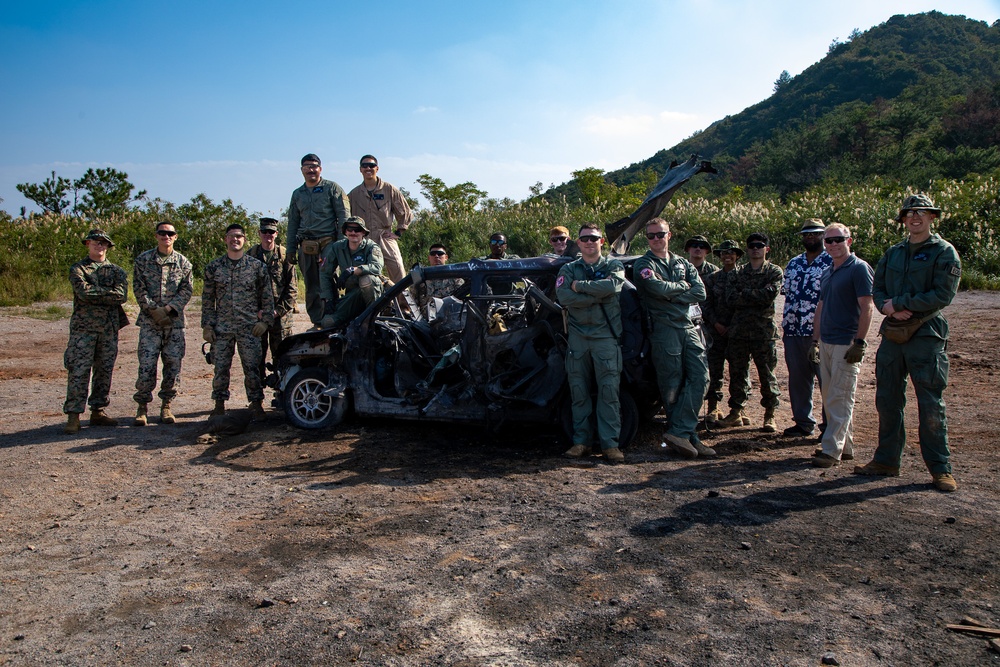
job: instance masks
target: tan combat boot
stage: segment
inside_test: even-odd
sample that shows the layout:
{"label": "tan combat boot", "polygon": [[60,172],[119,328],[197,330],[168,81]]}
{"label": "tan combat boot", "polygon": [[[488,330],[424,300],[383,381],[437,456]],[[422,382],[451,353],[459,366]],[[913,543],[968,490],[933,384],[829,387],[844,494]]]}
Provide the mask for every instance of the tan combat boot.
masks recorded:
{"label": "tan combat boot", "polygon": [[744,425],[744,417],[741,409],[731,409],[727,416],[717,422],[720,425],[726,427],[734,427]]}
{"label": "tan combat boot", "polygon": [[714,398],[710,398],[708,401],[708,405],[705,420],[706,424],[713,425],[717,424],[723,417],[722,413],[718,409],[718,401]]}
{"label": "tan combat boot", "polygon": [[760,431],[773,434],[777,429],[775,422],[775,409],[773,408],[766,408],[765,411],[764,421]]}
{"label": "tan combat boot", "polygon": [[176,421],[174,416],[171,411],[171,401],[164,399],[161,405],[160,418],[161,423],[166,424],[172,424]]}
{"label": "tan combat boot", "polygon": [[96,408],[91,411],[90,419],[89,422],[90,426],[118,426],[118,421],[110,417],[104,412],[103,408]]}
{"label": "tan combat boot", "polygon": [[75,434],[79,432],[81,427],[80,420],[80,413],[68,413],[67,417],[68,417],[66,425],[64,428],[64,432],[68,434]]}
{"label": "tan combat boot", "polygon": [[137,405],[137,409],[133,424],[133,426],[146,426],[148,422],[147,421],[147,403],[140,403]]}
{"label": "tan combat boot", "polygon": [[255,421],[265,421],[267,417],[262,405],[262,401],[255,401],[250,404],[251,418]]}
{"label": "tan combat boot", "polygon": [[211,414],[213,416],[221,416],[225,415],[225,400],[217,399],[215,402],[215,406]]}

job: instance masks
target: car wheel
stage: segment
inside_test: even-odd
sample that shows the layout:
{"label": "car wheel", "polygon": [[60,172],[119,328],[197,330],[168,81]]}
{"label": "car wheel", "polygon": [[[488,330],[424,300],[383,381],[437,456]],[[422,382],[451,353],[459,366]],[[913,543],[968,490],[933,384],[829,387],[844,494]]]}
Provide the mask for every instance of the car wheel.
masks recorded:
{"label": "car wheel", "polygon": [[[619,393],[621,420],[621,426],[619,438],[620,448],[624,448],[628,446],[637,434],[640,422],[639,409],[633,396],[629,391],[622,387]],[[560,419],[564,433],[567,437],[570,444],[572,444],[573,428],[572,410],[571,406],[572,400],[568,391],[561,404]]]}
{"label": "car wheel", "polygon": [[298,428],[309,429],[321,429],[339,424],[344,418],[347,408],[347,399],[324,395],[328,385],[328,374],[325,369],[313,367],[300,370],[292,377],[282,394],[285,413],[290,422]]}

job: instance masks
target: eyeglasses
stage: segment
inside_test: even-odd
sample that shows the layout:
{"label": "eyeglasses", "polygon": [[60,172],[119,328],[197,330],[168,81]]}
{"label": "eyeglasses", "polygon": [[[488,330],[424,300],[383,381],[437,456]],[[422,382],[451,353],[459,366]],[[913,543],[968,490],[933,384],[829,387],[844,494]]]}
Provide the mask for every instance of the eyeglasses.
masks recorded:
{"label": "eyeglasses", "polygon": [[495,245],[497,246],[502,245],[506,245],[506,242],[507,243],[505,239],[490,239],[489,243],[491,244],[489,245]]}
{"label": "eyeglasses", "polygon": [[711,250],[711,246],[710,246],[706,244],[697,243],[693,243],[688,246],[690,248],[698,249]]}
{"label": "eyeglasses", "polygon": [[301,169],[304,170],[309,170],[316,169],[320,168],[320,164],[316,163],[305,163],[301,165]]}
{"label": "eyeglasses", "polygon": [[175,231],[157,230],[156,233],[157,235],[162,236],[173,237],[177,235],[177,232]]}
{"label": "eyeglasses", "polygon": [[350,233],[361,233],[363,232],[362,228],[355,226],[349,226],[345,227],[345,232]]}
{"label": "eyeglasses", "polygon": [[824,243],[827,245],[844,243],[847,237],[843,236],[833,236],[824,238]]}
{"label": "eyeglasses", "polygon": [[260,235],[273,235],[277,234],[277,230],[260,230]]}
{"label": "eyeglasses", "polygon": [[803,232],[802,235],[806,237],[812,237],[821,236],[825,233],[822,231],[816,231],[812,232]]}
{"label": "eyeglasses", "polygon": [[909,218],[917,216],[924,217],[930,216],[933,213],[930,211],[921,209],[919,210],[908,210],[903,213],[904,217]]}
{"label": "eyeglasses", "polygon": [[759,242],[756,242],[752,243],[748,243],[747,246],[750,249],[758,250],[766,247],[766,244]]}
{"label": "eyeglasses", "polygon": [[373,169],[378,167],[379,166],[375,163],[361,163],[361,165],[360,165],[362,169]]}
{"label": "eyeglasses", "polygon": [[600,241],[602,237],[594,235],[587,235],[583,236],[580,236],[578,240],[585,243],[596,243]]}
{"label": "eyeglasses", "polygon": [[443,256],[447,254],[445,251],[441,250],[431,250],[433,251],[429,251],[429,255],[438,257]]}
{"label": "eyeglasses", "polygon": [[568,241],[568,237],[562,236],[560,237],[554,237],[549,239],[550,244],[551,243],[565,243]]}
{"label": "eyeglasses", "polygon": [[661,239],[665,238],[668,232],[664,232],[659,232],[647,233],[646,236],[648,240]]}
{"label": "eyeglasses", "polygon": [[227,239],[245,239],[245,235],[243,234],[231,234],[233,233],[225,235]]}

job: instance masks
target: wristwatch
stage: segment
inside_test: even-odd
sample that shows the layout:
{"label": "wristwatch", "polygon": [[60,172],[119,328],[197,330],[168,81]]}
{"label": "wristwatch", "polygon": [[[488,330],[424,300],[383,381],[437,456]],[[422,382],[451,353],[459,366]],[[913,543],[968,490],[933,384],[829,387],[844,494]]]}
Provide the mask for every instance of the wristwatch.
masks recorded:
{"label": "wristwatch", "polygon": [[859,345],[865,345],[867,344],[865,339],[859,338],[853,339],[853,343]]}

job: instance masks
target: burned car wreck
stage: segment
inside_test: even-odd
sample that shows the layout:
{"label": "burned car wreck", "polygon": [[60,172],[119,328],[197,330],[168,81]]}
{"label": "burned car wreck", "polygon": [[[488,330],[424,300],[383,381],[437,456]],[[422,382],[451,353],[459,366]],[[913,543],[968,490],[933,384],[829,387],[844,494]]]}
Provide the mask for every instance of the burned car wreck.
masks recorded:
{"label": "burned car wreck", "polygon": [[[350,415],[444,422],[469,422],[495,429],[506,423],[555,425],[571,431],[570,399],[565,370],[567,333],[563,310],[554,297],[557,271],[573,258],[546,256],[514,260],[480,261],[416,268],[386,292],[345,328],[312,331],[288,337],[280,346],[267,384],[275,389],[275,401],[293,425],[307,430],[334,427]],[[660,407],[655,371],[650,361],[650,343],[636,289],[628,280],[620,296],[622,310],[621,447],[633,440],[642,419],[651,419]],[[693,158],[681,167],[674,166],[635,213],[608,226],[609,238],[630,279],[633,257],[627,256],[628,242],[649,218],[657,216],[678,186],[700,171],[713,171],[709,164]],[[443,298],[424,299],[428,283],[451,280],[461,286]]]}

